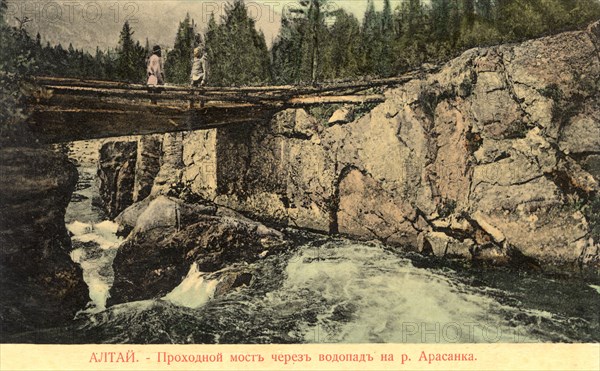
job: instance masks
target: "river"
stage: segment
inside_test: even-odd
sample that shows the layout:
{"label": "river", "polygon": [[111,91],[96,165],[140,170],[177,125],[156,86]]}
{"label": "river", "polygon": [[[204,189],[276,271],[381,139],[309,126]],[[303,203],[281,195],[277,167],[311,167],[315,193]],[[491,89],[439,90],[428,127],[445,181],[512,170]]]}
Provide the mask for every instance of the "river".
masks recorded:
{"label": "river", "polygon": [[255,273],[251,284],[219,297],[213,297],[217,281],[210,275],[198,271],[195,264],[177,288],[163,298],[127,303],[105,308],[113,278],[112,262],[122,240],[116,237],[117,225],[106,219],[92,201],[99,195],[94,161],[79,161],[80,180],[65,218],[73,243],[72,259],[83,268],[84,278],[90,289],[90,303],[80,311],[70,326],[42,332],[37,339],[42,342],[73,343],[175,343],[403,343],[600,342],[600,287],[576,277],[554,277],[536,273],[498,269],[490,270],[478,269],[461,262],[447,262],[402,252],[378,243],[365,243],[295,231],[299,237],[296,245],[285,254],[271,256],[250,265]]}

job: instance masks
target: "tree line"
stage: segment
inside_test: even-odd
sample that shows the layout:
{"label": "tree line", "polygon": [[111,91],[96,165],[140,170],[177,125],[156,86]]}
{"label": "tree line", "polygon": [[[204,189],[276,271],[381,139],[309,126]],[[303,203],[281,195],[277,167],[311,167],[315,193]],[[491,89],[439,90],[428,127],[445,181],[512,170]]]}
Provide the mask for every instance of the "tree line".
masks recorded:
{"label": "tree line", "polygon": [[[331,0],[299,0],[282,15],[280,32],[269,50],[263,33],[257,29],[243,0],[233,0],[226,8],[223,16],[218,20],[212,14],[204,33],[198,32],[196,22],[188,15],[179,24],[173,47],[163,54],[167,83],[184,84],[189,82],[194,47],[205,47],[210,67],[209,84],[220,86],[256,84],[297,84],[371,77],[390,77],[420,66],[424,63],[438,64],[451,58],[467,48],[522,40],[580,27],[600,17],[600,2],[596,0],[429,0],[405,0],[393,10],[389,0],[385,0],[382,11],[376,11],[373,0],[364,0],[368,7],[361,20],[343,9],[335,9]],[[34,73],[43,75],[113,80],[143,83],[146,77],[146,62],[151,50],[147,40],[144,46],[134,39],[134,29],[125,21],[115,49],[102,51],[98,49],[94,54],[68,46],[42,44],[40,34],[33,40],[22,30],[11,30],[26,52]]]}
{"label": "tree line", "polygon": [[366,77],[389,77],[417,67],[425,63],[439,64],[474,46],[484,46],[528,39],[581,27],[600,17],[600,2],[596,0],[431,0],[427,2],[420,0],[404,0],[396,9],[392,8],[389,0],[384,0],[383,11],[376,11],[373,0],[367,0],[367,9],[361,22],[353,15],[342,9],[333,9],[331,0],[300,0],[297,7],[283,15],[281,31],[272,48],[272,79],[278,83],[293,83]]}

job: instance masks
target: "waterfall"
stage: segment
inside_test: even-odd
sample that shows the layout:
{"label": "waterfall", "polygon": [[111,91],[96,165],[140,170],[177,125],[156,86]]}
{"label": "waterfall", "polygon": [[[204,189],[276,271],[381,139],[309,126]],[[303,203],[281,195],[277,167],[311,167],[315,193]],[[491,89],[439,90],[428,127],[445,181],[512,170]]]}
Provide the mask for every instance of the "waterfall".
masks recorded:
{"label": "waterfall", "polygon": [[199,308],[205,304],[213,297],[218,281],[214,280],[205,279],[205,274],[199,271],[196,263],[193,263],[187,275],[179,285],[163,298],[163,299],[180,306],[191,308]]}
{"label": "waterfall", "polygon": [[106,302],[109,296],[109,291],[114,279],[114,273],[112,267],[112,262],[119,246],[122,240],[116,236],[118,225],[109,221],[105,221],[98,223],[86,223],[75,221],[67,225],[67,229],[71,232],[74,249],[71,253],[72,260],[80,265],[83,271],[83,277],[89,289],[89,294],[91,301],[89,307],[89,311],[100,311],[106,309]]}

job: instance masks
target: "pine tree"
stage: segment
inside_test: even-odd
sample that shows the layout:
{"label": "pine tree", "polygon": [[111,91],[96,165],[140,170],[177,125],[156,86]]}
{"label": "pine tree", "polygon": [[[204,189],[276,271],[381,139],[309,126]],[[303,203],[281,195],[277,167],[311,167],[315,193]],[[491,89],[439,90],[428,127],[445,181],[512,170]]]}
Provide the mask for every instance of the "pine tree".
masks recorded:
{"label": "pine tree", "polygon": [[463,26],[467,29],[472,29],[475,21],[475,4],[474,0],[462,0],[462,10]]}
{"label": "pine tree", "polygon": [[381,55],[379,72],[381,76],[385,76],[386,77],[394,75],[394,54],[392,48],[393,42],[395,37],[393,16],[391,7],[390,0],[384,0],[384,6],[381,18],[382,19],[381,48],[382,48]]}
{"label": "pine tree", "polygon": [[104,68],[106,77],[110,80],[114,80],[118,79],[118,68],[117,63],[119,54],[112,49],[108,49],[105,54],[103,60]]}
{"label": "pine tree", "polygon": [[384,6],[382,14],[382,24],[383,32],[386,33],[393,33],[393,16],[391,7],[390,0],[384,0]]}
{"label": "pine tree", "polygon": [[284,14],[282,18],[280,32],[272,47],[273,73],[274,82],[277,84],[298,83],[302,81],[301,73],[302,65],[302,54],[303,34],[299,23]]}
{"label": "pine tree", "polygon": [[379,63],[381,59],[382,45],[382,36],[381,32],[382,28],[382,20],[379,14],[375,11],[374,2],[373,0],[367,0],[367,8],[364,16],[361,35],[362,47],[362,58],[363,56],[362,70],[364,75],[374,74],[378,75],[380,73],[379,68]]}
{"label": "pine tree", "polygon": [[221,24],[217,25],[213,16],[209,21],[205,38],[208,51],[209,83],[217,85],[241,85],[265,83],[271,80],[270,67],[270,57],[264,35],[256,30],[255,21],[249,16],[247,8],[242,0],[236,0],[227,6]]}
{"label": "pine tree", "polygon": [[478,0],[477,3],[477,12],[484,20],[488,22],[492,22],[494,18],[494,5],[492,1],[493,0]]}
{"label": "pine tree", "polygon": [[133,40],[133,35],[134,33],[130,26],[128,21],[126,21],[123,26],[122,30],[120,34],[119,42],[117,51],[118,55],[116,63],[116,76],[119,80],[134,82],[141,82],[139,77],[140,77],[139,65],[136,60],[136,46]]}
{"label": "pine tree", "polygon": [[93,60],[93,73],[92,75],[94,78],[102,80],[107,78],[106,73],[105,67],[103,61],[104,55],[102,51],[100,49],[97,45],[95,54]]}
{"label": "pine tree", "polygon": [[428,42],[433,50],[437,50],[437,55],[432,56],[433,61],[438,61],[445,60],[451,57],[456,49],[460,34],[461,21],[458,4],[457,0],[432,0],[430,9],[431,37]]}
{"label": "pine tree", "polygon": [[402,24],[401,37],[394,42],[394,50],[396,58],[396,64],[394,68],[398,71],[416,67],[428,60],[428,49],[429,41],[431,36],[429,14],[423,5],[421,0],[408,0],[402,4],[395,16],[399,18],[398,23]]}
{"label": "pine tree", "polygon": [[174,48],[170,51],[166,57],[165,69],[167,81],[178,84],[185,84],[189,83],[190,74],[192,66],[193,50],[197,45],[197,34],[194,25],[195,24],[188,13],[183,21],[179,25],[175,40]]}
{"label": "pine tree", "polygon": [[364,17],[361,35],[362,51],[363,73],[368,75],[371,74],[377,76],[388,76],[392,75],[394,70],[393,63],[394,55],[392,49],[392,45],[394,37],[394,23],[390,1],[386,0],[384,2],[383,12],[376,12],[373,0],[367,0],[367,8]]}
{"label": "pine tree", "polygon": [[421,20],[422,8],[421,0],[408,0],[407,26],[407,33],[411,35],[415,35],[418,31],[418,27],[421,26],[420,21]]}
{"label": "pine tree", "polygon": [[360,73],[360,55],[361,51],[360,36],[360,25],[358,20],[353,15],[348,13],[343,10],[338,10],[335,15],[336,20],[329,32],[330,57],[327,64],[323,69],[332,71],[324,76],[327,78],[334,79],[356,78]]}
{"label": "pine tree", "polygon": [[318,80],[320,71],[321,48],[327,32],[325,21],[332,16],[332,12],[329,0],[299,0],[296,6],[290,8],[289,18],[298,23],[301,28],[302,63],[301,68],[302,79],[313,83]]}

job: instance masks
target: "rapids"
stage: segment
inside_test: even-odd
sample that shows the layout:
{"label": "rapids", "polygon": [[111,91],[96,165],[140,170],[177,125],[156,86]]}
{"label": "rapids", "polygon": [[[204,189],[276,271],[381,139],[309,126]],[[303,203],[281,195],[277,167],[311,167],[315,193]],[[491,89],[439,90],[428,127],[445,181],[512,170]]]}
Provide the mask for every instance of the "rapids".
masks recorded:
{"label": "rapids", "polygon": [[35,336],[37,341],[55,343],[364,343],[589,342],[600,342],[600,295],[596,286],[579,279],[553,278],[534,273],[499,270],[479,270],[461,263],[445,262],[401,252],[379,243],[365,243],[290,230],[285,233],[296,238],[296,245],[285,254],[268,256],[248,266],[254,272],[251,284],[217,297],[213,294],[219,281],[218,275],[200,272],[194,263],[178,286],[164,297],[105,307],[113,277],[112,261],[122,240],[116,237],[117,225],[107,220],[92,202],[98,191],[93,166],[80,166],[80,184],[67,211],[66,224],[72,235],[73,246],[72,259],[83,267],[85,280],[90,290],[90,304],[77,315],[70,327],[43,331]]}

